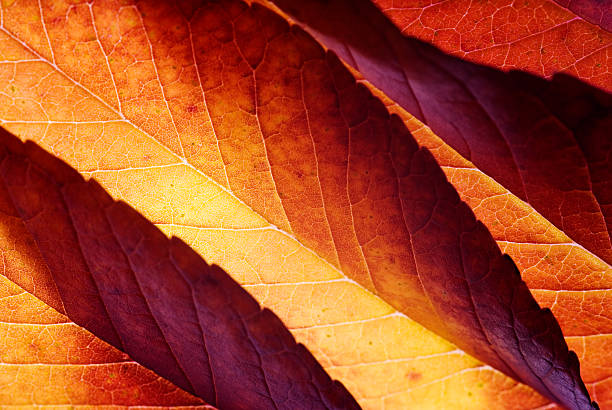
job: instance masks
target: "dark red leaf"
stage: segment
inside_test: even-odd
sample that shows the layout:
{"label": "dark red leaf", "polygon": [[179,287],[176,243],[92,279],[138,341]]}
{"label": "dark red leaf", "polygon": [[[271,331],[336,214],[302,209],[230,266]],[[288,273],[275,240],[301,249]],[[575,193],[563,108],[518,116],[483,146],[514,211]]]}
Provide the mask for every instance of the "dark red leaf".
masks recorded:
{"label": "dark red leaf", "polygon": [[552,81],[517,72],[506,73],[448,56],[433,47],[414,39],[407,38],[368,0],[343,0],[302,2],[294,0],[275,0],[276,4],[303,24],[305,28],[396,102],[427,125],[457,151],[520,198],[528,202],[539,212],[575,241],[612,264],[612,141],[612,97],[607,93],[564,75],[556,75]]}
{"label": "dark red leaf", "polygon": [[612,31],[612,0],[553,0],[558,4],[570,10],[584,19],[589,22],[597,25],[608,31]]}
{"label": "dark red leaf", "polygon": [[39,251],[48,269],[44,278],[23,278],[18,270],[7,269],[5,274],[18,284],[47,284],[52,289],[35,287],[30,291],[99,337],[128,353],[132,358],[188,391],[223,409],[267,409],[358,408],[357,403],[339,382],[332,381],[306,348],[298,344],[283,324],[271,311],[264,309],[219,267],[207,265],[192,249],[177,238],[169,239],[152,224],[123,202],[116,202],[93,180],[86,182],[76,171],[30,142],[24,144],[2,129],[0,135],[0,208],[3,214],[2,223],[12,225],[12,234],[33,238],[32,257]]}

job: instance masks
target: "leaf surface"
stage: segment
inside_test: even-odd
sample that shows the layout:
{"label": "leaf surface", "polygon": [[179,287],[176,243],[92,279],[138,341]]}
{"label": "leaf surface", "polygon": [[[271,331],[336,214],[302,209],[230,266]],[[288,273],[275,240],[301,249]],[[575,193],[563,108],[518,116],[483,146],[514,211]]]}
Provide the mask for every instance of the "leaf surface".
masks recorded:
{"label": "leaf surface", "polygon": [[[33,282],[52,283],[56,286],[48,303],[65,312],[70,318],[180,387],[222,408],[241,408],[247,403],[250,408],[358,408],[357,404],[340,383],[334,383],[305,348],[298,345],[279,319],[268,309],[261,310],[257,302],[219,267],[207,265],[193,250],[176,238],[170,240],[129,206],[115,201],[94,181],[85,182],[77,172],[31,143],[24,144],[4,130],[1,137],[0,170],[4,226],[13,228],[12,235],[28,243],[34,240],[47,268],[29,279]],[[13,266],[8,265],[9,276],[19,273]],[[10,276],[14,281],[22,278]]]}
{"label": "leaf surface", "polygon": [[429,148],[450,181],[474,211],[476,215],[488,228],[502,250],[512,256],[522,273],[524,279],[539,303],[551,309],[560,322],[563,332],[570,347],[577,352],[581,362],[581,374],[593,398],[604,410],[611,405],[612,377],[612,358],[610,354],[610,311],[605,308],[612,293],[612,268],[607,263],[574,242],[526,203],[515,196],[477,168],[446,144],[428,128],[363,79],[362,83],[383,99],[390,110],[402,118],[419,143]]}
{"label": "leaf surface", "polygon": [[593,88],[567,76],[558,76],[549,82],[517,71],[507,74],[445,55],[436,49],[414,39],[407,38],[368,0],[355,1],[336,0],[318,8],[315,3],[301,3],[290,0],[277,0],[277,4],[301,21],[325,44],[336,52],[375,86],[424,123],[461,155],[534,208],[574,240],[607,262],[612,262],[612,169],[609,152],[612,148],[608,131],[612,122],[612,98],[609,93]]}
{"label": "leaf surface", "polygon": [[612,40],[610,32],[610,21],[605,22],[606,14],[603,10],[610,10],[611,3],[607,0],[582,1],[562,0],[555,2],[551,0],[518,1],[506,0],[466,1],[372,0],[406,36],[413,36],[434,45],[444,51],[470,61],[495,67],[506,71],[514,69],[522,70],[547,78],[561,72],[569,74],[598,87],[610,90],[612,86],[610,78],[610,47]]}
{"label": "leaf surface", "polygon": [[[609,215],[611,170],[609,129],[610,120],[610,97],[573,82],[556,80],[544,87],[539,82],[524,76],[527,85],[534,84],[535,95],[549,108],[548,118],[541,110],[542,123],[558,123],[554,127],[520,128],[521,122],[526,123],[523,109],[512,109],[522,104],[532,109],[525,99],[510,106],[511,120],[520,125],[503,143],[510,141],[510,163],[515,161],[525,178],[516,178],[515,182],[547,188],[549,192],[540,194],[541,200],[531,194],[523,199],[530,199],[530,205],[497,184],[500,182],[509,188],[505,167],[487,166],[482,157],[476,156],[472,146],[466,149],[450,137],[445,141],[416,138],[420,143],[430,148],[449,179],[498,241],[501,248],[516,260],[536,298],[543,305],[551,308],[559,320],[570,346],[578,352],[583,364],[583,375],[594,398],[606,409],[610,404],[612,361],[610,355],[610,317],[609,302],[611,285],[609,278],[612,271],[608,254],[611,248],[606,239],[600,247],[587,237],[597,230],[610,234]],[[498,152],[489,134],[466,137],[466,143],[483,143],[482,152]],[[496,103],[507,110],[509,101],[499,98]],[[504,155],[490,157],[503,162]],[[515,194],[522,191],[520,187],[513,190]],[[531,179],[539,174],[545,178]],[[560,121],[566,127],[558,127]]]}
{"label": "leaf surface", "polygon": [[[401,408],[411,403],[430,407],[450,406],[480,408],[506,406],[508,396],[535,407],[543,403],[542,398],[490,368],[481,364],[453,346],[428,332],[384,304],[376,301],[369,294],[337,274],[330,266],[291,239],[287,240],[272,227],[262,229],[215,227],[202,228],[160,222],[160,227],[170,233],[176,233],[192,243],[203,254],[209,255],[235,272],[249,290],[267,305],[282,313],[285,321],[292,325],[293,334],[313,349],[331,373],[347,381],[367,408],[378,408],[386,406]],[[202,211],[213,211],[218,190],[201,195],[207,180],[203,177],[198,180],[178,163],[175,170],[170,167],[146,167],[92,172],[97,178],[109,181],[109,186],[134,188],[135,175],[138,180],[151,178],[150,170],[172,170],[155,176],[166,182],[156,194],[154,203],[143,206],[164,222],[173,216],[167,209],[156,215],[155,210],[163,207],[160,201],[175,195],[174,186],[213,204]],[[5,253],[5,270],[16,281],[43,297],[45,276],[29,271],[25,276],[19,258],[38,253],[32,250],[20,249],[12,254]],[[91,135],[85,131],[65,155],[88,151],[96,142],[105,144],[113,140],[101,141],[98,133]],[[188,195],[181,201],[173,201],[173,212],[181,212],[190,200]],[[139,190],[125,193],[125,198],[133,202],[142,197]],[[124,145],[125,155],[132,146],[138,146],[137,138]],[[38,266],[30,257],[25,266]],[[23,237],[19,234],[11,234],[8,238]],[[265,253],[273,246],[275,253]],[[227,249],[234,251],[234,255],[227,255]],[[229,207],[229,215],[237,211]]]}
{"label": "leaf surface", "polygon": [[[0,276],[0,401],[3,406],[51,407],[56,406],[115,406],[121,409],[128,406],[177,407],[184,409],[212,409],[197,398],[190,395],[149,370],[131,360],[127,355],[102,341],[12,282],[4,276]],[[9,257],[8,253],[3,253],[3,257]]]}
{"label": "leaf surface", "polygon": [[[396,311],[363,289],[368,288],[473,353],[486,358],[513,375],[516,371],[550,397],[550,389],[573,387],[587,406],[574,357],[568,354],[553,316],[537,307],[509,261],[502,257],[494,242],[455,193],[430,155],[413,141],[403,125],[351,78],[342,65],[301,31],[261,8],[247,8],[240,2],[211,3],[199,8],[142,2],[132,8],[99,3],[29,9],[18,4],[3,10],[6,102],[1,113],[3,124],[23,138],[35,139],[87,175],[93,175],[111,193],[126,200],[167,231],[191,237],[203,255],[214,252],[241,269],[228,268],[265,306],[271,306],[291,328],[346,323],[348,340],[366,327],[357,323],[365,318],[416,330],[403,319],[385,317]],[[368,392],[363,362],[368,345],[344,358],[324,336],[307,345],[333,350],[338,356],[329,361],[348,363],[348,378],[361,371],[359,398],[378,403],[404,403],[418,395],[443,397],[447,378],[437,375],[430,381],[412,380],[401,366],[397,385],[370,383],[395,389],[388,394]],[[534,374],[515,346],[504,345],[499,328],[492,332],[498,347],[492,350],[477,319],[492,311],[525,325],[521,343],[539,350],[535,356],[558,362],[559,371],[552,378],[572,373],[563,383],[538,380],[548,371],[546,362]],[[271,255],[283,247],[278,243],[291,245],[281,259],[296,252],[300,266],[307,260],[316,273],[302,269],[270,275],[280,264]],[[474,278],[485,275],[489,264],[503,272],[489,283],[507,282],[500,291],[508,300],[490,300],[494,307],[477,305],[490,295],[488,286]],[[438,299],[429,304],[422,278]],[[520,303],[527,308],[540,323],[529,323]],[[402,366],[419,356],[402,352]],[[551,332],[533,341],[534,328]],[[264,245],[249,253],[257,234]],[[373,360],[370,369],[377,373],[386,366]],[[254,261],[275,269],[252,268]],[[461,383],[471,379],[460,369]],[[231,257],[241,248],[245,258]],[[514,306],[508,290],[517,292]],[[322,330],[309,329],[309,337]],[[442,355],[455,349],[440,348]],[[410,382],[423,389],[414,392]],[[485,321],[499,323],[499,316]]]}
{"label": "leaf surface", "polygon": [[[258,217],[252,218],[244,206],[237,206],[206,177],[194,173],[181,162],[171,166],[152,166],[121,168],[114,170],[81,171],[86,175],[93,175],[113,191],[116,196],[137,204],[167,233],[182,237],[201,253],[231,272],[265,305],[274,309],[290,327],[296,338],[311,348],[330,373],[345,382],[367,408],[403,408],[412,404],[425,408],[453,407],[464,408],[514,407],[518,404],[536,407],[546,402],[540,396],[470,357],[460,350],[422,328],[347,279],[327,263],[274,227],[263,225]],[[105,147],[112,144],[115,133],[101,140],[100,132],[81,131],[66,151],[59,150],[57,154],[75,160],[95,146]],[[63,137],[66,130],[62,125],[47,134],[29,124],[9,124],[22,132],[27,130],[43,134],[47,142],[53,143],[56,130]],[[172,224],[172,217],[186,216],[193,198],[198,198],[204,206],[190,216],[190,224]],[[127,133],[128,139],[115,158],[124,158],[133,153],[132,147],[142,145],[137,135]],[[156,190],[144,199],[138,187],[144,185],[155,186]],[[228,225],[199,226],[194,219],[203,223],[232,223]],[[219,213],[220,196],[226,213]],[[237,214],[244,226],[232,219]],[[211,220],[202,217],[217,212]],[[167,206],[167,199],[172,199],[172,207]],[[102,159],[93,155],[88,161]]]}

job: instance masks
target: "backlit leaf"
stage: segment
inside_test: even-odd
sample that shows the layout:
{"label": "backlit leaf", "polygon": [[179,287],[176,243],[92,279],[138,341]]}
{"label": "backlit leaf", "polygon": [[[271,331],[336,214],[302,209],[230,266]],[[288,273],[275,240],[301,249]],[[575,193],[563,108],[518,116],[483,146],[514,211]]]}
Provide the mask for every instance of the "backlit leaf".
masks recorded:
{"label": "backlit leaf", "polygon": [[603,408],[610,406],[612,386],[612,358],[609,309],[605,309],[612,292],[612,267],[598,257],[574,242],[526,203],[512,194],[452,149],[420,122],[384,96],[367,82],[362,81],[387,103],[389,110],[401,116],[420,144],[429,148],[442,167],[449,180],[457,189],[463,200],[467,202],[481,221],[486,225],[502,250],[513,257],[522,273],[525,281],[540,304],[550,308],[559,320],[569,346],[578,353],[581,363],[581,374],[593,398]]}
{"label": "backlit leaf", "polygon": [[190,395],[149,370],[134,362],[127,355],[104,342],[19,287],[4,276],[0,276],[0,402],[4,406],[67,406],[71,405],[108,406],[149,406],[212,409],[200,400]]}
{"label": "backlit leaf", "polygon": [[[553,317],[536,306],[510,261],[502,257],[489,234],[458,197],[427,150],[419,148],[402,124],[348,74],[340,62],[305,34],[261,7],[246,8],[241,2],[224,1],[201,4],[146,2],[120,7],[112,2],[73,5],[13,3],[3,10],[3,98],[0,117],[4,126],[26,139],[34,139],[87,176],[94,176],[114,197],[124,199],[167,233],[182,237],[211,262],[219,263],[263,304],[273,309],[333,375],[342,380],[364,406],[405,408],[409,404],[438,407],[539,406],[546,402],[414,324],[395,309],[415,318],[473,354],[538,389],[546,395],[574,407],[589,406],[580,381],[575,358],[569,354]],[[518,330],[519,349],[505,329]],[[453,101],[439,109],[455,110],[459,101]],[[551,361],[559,370],[547,375]]]}
{"label": "backlit leaf", "polygon": [[27,256],[40,256],[47,267],[24,279],[13,263],[4,263],[11,280],[33,282],[36,296],[36,284],[54,284],[49,303],[79,324],[185,390],[220,408],[242,408],[246,403],[253,409],[282,408],[358,408],[357,404],[341,384],[333,382],[303,345],[298,345],[279,319],[268,309],[261,310],[257,302],[219,267],[207,265],[193,250],[176,238],[169,240],[162,232],[124,203],[116,202],[94,182],[85,182],[77,172],[31,143],[25,145],[2,129],[0,144],[0,201],[3,211],[2,228],[12,230],[11,237],[34,247]]}
{"label": "backlit leaf", "polygon": [[467,60],[499,68],[503,70],[520,69],[548,78],[559,72],[567,73],[596,86],[610,90],[612,86],[610,78],[610,50],[612,42],[610,11],[612,4],[609,0],[558,0],[534,0],[524,1],[502,0],[471,1],[455,0],[449,1],[391,0],[372,0],[394,22],[404,35],[415,37],[435,45],[442,50]]}

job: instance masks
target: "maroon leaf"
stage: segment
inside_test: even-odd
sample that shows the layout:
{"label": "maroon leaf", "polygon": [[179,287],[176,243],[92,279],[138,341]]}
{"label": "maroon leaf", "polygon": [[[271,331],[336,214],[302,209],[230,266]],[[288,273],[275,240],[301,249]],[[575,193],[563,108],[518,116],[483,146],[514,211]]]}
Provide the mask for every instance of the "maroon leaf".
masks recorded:
{"label": "maroon leaf", "polygon": [[414,39],[404,37],[379,9],[367,0],[340,0],[303,2],[294,0],[274,0],[278,6],[303,24],[305,28],[396,102],[427,125],[459,153],[534,208],[574,240],[607,262],[612,264],[612,140],[609,135],[612,124],[612,98],[610,94],[561,74],[548,81],[527,74],[515,72],[506,73],[448,56],[433,47]]}
{"label": "maroon leaf", "polygon": [[4,130],[0,130],[0,208],[12,226],[12,233],[33,239],[48,268],[43,274],[48,277],[23,278],[20,272],[9,269],[4,273],[17,284],[48,284],[51,289],[34,287],[33,293],[99,337],[128,353],[132,358],[188,391],[223,409],[265,409],[358,408],[357,404],[341,383],[332,380],[304,346],[298,344],[280,320],[269,310],[260,308],[257,302],[219,267],[207,265],[192,249],[177,238],[169,239],[152,224],[123,202],[116,202],[93,180],[86,182],[76,171],[30,142],[24,144]]}
{"label": "maroon leaf", "polygon": [[570,10],[584,19],[589,22],[597,25],[608,31],[612,31],[612,0],[553,0],[558,4]]}

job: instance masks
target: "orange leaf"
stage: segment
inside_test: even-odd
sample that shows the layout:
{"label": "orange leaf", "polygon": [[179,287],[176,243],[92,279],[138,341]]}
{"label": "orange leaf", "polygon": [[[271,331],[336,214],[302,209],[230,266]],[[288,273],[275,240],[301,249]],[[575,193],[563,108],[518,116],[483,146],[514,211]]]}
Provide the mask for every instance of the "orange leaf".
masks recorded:
{"label": "orange leaf", "polygon": [[28,293],[3,276],[0,276],[0,401],[3,406],[51,406],[85,405],[96,406],[128,406],[132,405],[155,406],[172,406],[208,408],[201,400],[188,394],[151,371],[130,360],[128,356],[102,341]]}
{"label": "orange leaf", "polygon": [[[558,73],[567,73],[596,86],[609,90],[612,86],[610,81],[612,33],[601,28],[596,25],[605,14],[605,5],[601,4],[601,10],[596,21],[579,19],[574,12],[565,9],[551,0],[513,1],[509,0],[463,1],[437,1],[425,2],[417,0],[372,0],[394,22],[404,35],[412,36],[428,42],[444,51],[470,61],[495,67],[506,71],[515,69],[527,71],[546,78]],[[588,3],[601,3],[597,1],[563,1],[557,3],[569,3],[574,7]]]}
{"label": "orange leaf", "polygon": [[[217,260],[266,306],[271,306],[296,335],[300,334],[332,374],[338,373],[364,405],[400,407],[414,401],[487,407],[516,384],[479,365],[418,327],[368,291],[365,287],[480,357],[531,384],[550,397],[565,401],[564,383],[555,383],[554,377],[565,378],[586,406],[574,356],[569,355],[553,318],[538,309],[507,259],[502,258],[492,239],[457,196],[427,152],[418,148],[404,127],[355,81],[332,55],[326,54],[310,37],[261,7],[246,8],[242,2],[230,1],[201,6],[146,2],[120,7],[117,3],[56,5],[41,8],[16,3],[3,10],[2,48],[6,69],[0,76],[7,97],[0,109],[2,124],[23,138],[35,139],[86,175],[93,176],[116,197],[124,199],[165,230],[185,238],[209,260]],[[435,373],[430,380],[409,368],[421,359],[416,347],[407,353],[385,341],[374,349],[364,344],[347,355],[327,330],[334,329],[346,341],[384,339],[398,329],[423,336],[421,343],[437,346],[423,358],[436,361],[439,352],[450,366],[438,373],[432,365],[421,368]],[[524,360],[512,338],[503,337],[502,323],[518,320],[521,347],[537,353]],[[519,400],[510,405],[541,405],[543,399],[517,387]],[[383,369],[396,368],[397,383],[388,381]],[[560,371],[548,377],[546,361],[555,362]],[[486,390],[479,377],[468,376],[472,370],[485,374]],[[479,330],[479,318],[487,322],[486,330]],[[541,357],[542,368],[530,369]],[[544,329],[551,338],[535,336]],[[487,277],[489,267],[499,272]],[[486,339],[494,335],[493,349]]]}

